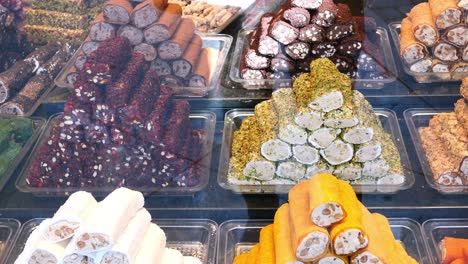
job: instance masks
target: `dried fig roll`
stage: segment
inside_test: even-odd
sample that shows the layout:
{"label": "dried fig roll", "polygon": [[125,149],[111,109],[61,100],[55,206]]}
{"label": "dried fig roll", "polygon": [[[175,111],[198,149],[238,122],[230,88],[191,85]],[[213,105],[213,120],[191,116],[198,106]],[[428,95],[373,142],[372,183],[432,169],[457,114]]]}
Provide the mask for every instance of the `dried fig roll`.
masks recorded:
{"label": "dried fig roll", "polygon": [[311,52],[312,56],[316,57],[325,58],[330,58],[334,56],[336,52],[336,48],[334,43],[318,43],[320,44],[316,44],[311,47]]}
{"label": "dried fig roll", "polygon": [[457,24],[461,23],[462,21],[463,12],[459,8],[457,5],[458,0],[430,0],[428,1],[432,11],[432,15],[435,21],[435,24],[438,29],[445,29]]}
{"label": "dried fig roll", "polygon": [[169,62],[167,62],[159,58],[156,58],[156,60],[152,62],[151,67],[155,69],[159,76],[170,75],[172,74],[172,68]]}
{"label": "dried fig roll", "polygon": [[[303,8],[298,7],[294,7],[285,11],[283,15],[284,19],[290,23],[293,27],[301,28],[309,24],[311,17],[309,11]],[[320,1],[322,0],[317,0]]]}
{"label": "dried fig roll", "polygon": [[10,97],[18,91],[23,88],[27,81],[32,77],[34,73],[39,67],[41,65],[54,55],[60,47],[57,43],[53,43],[42,47],[37,49],[23,60],[16,63],[11,68],[4,72],[0,74],[0,103],[4,102]]}
{"label": "dried fig roll", "polygon": [[158,53],[160,58],[164,60],[172,60],[180,58],[189,44],[194,34],[195,30],[195,25],[193,20],[186,18],[182,18],[178,28],[170,40],[165,41],[159,44],[158,49]]}
{"label": "dried fig roll", "polygon": [[151,113],[145,125],[145,130],[143,134],[142,132],[142,137],[147,141],[156,144],[161,144],[164,136],[164,128],[170,115],[170,112],[172,108],[172,95],[166,95],[162,94],[155,102],[153,108],[154,109]]}
{"label": "dried fig roll", "polygon": [[146,72],[142,82],[135,93],[128,106],[123,109],[122,108],[120,120],[125,124],[130,125],[136,124],[135,125],[143,124],[149,114],[150,114],[152,106],[153,106],[160,93],[159,78],[157,73],[155,69],[151,69]]}
{"label": "dried fig roll", "polygon": [[404,61],[407,65],[411,65],[425,58],[429,53],[425,45],[421,43],[414,37],[413,30],[413,26],[411,20],[408,18],[403,19],[401,24],[400,39],[400,54]]}
{"label": "dried fig roll", "polygon": [[145,62],[143,54],[137,52],[133,54],[131,59],[122,73],[116,82],[107,87],[106,102],[112,109],[117,109],[126,106],[130,98],[132,89],[140,82],[144,74],[144,70]]}
{"label": "dried fig roll", "polygon": [[114,24],[125,25],[130,23],[130,14],[132,13],[133,9],[133,8],[130,2],[126,0],[110,0],[104,5],[103,10],[104,17],[106,22]]}
{"label": "dried fig roll", "polygon": [[336,24],[328,28],[328,30],[326,34],[327,39],[330,41],[337,41],[353,34],[354,32],[354,25],[351,21],[347,23],[341,24]]}
{"label": "dried fig roll", "polygon": [[294,60],[301,60],[306,58],[310,51],[310,46],[308,43],[302,42],[296,42],[286,46],[285,50],[286,54]]}
{"label": "dried fig roll", "polygon": [[217,64],[218,58],[219,55],[217,51],[212,48],[203,48],[200,54],[200,58],[199,59],[196,67],[192,75],[189,80],[189,87],[209,87],[211,83],[212,75]]}
{"label": "dried fig roll", "polygon": [[134,46],[138,45],[142,43],[144,39],[143,32],[142,30],[137,28],[130,25],[125,25],[120,27],[117,33],[118,37],[119,36],[125,37],[129,39],[131,45]]}
{"label": "dried fig roll", "polygon": [[314,24],[310,24],[300,29],[300,31],[298,39],[301,41],[311,43],[319,42],[323,42],[324,40],[325,30],[320,26]]}
{"label": "dried fig roll", "polygon": [[181,59],[176,60],[172,61],[172,72],[177,76],[184,79],[188,77],[192,74],[193,70],[197,63],[202,47],[202,40],[199,35],[195,34],[190,42]]}
{"label": "dried fig roll", "polygon": [[78,70],[82,70],[85,63],[86,63],[87,57],[87,56],[83,54],[83,55],[78,56],[75,61],[74,64],[74,65]]}
{"label": "dried fig roll", "polygon": [[269,28],[270,24],[274,17],[274,14],[268,13],[262,16],[261,21],[259,25],[256,29],[251,35],[250,48],[257,50],[261,55],[268,56],[273,56],[277,54],[281,45],[275,40],[269,36]]}
{"label": "dried fig roll", "polygon": [[168,126],[167,124],[165,135],[163,139],[163,143],[166,149],[170,152],[177,155],[181,154],[183,144],[187,138],[189,138],[191,134],[191,123],[189,117],[190,111],[190,107],[189,103],[185,100],[178,100],[173,103],[172,109],[172,113],[168,121]]}
{"label": "dried fig roll", "polygon": [[465,47],[468,43],[468,26],[464,25],[459,25],[461,26],[456,26],[450,29],[448,29],[442,38],[447,41],[457,46],[458,47]]}
{"label": "dried fig roll", "polygon": [[431,67],[432,72],[439,73],[446,73],[450,72],[451,67],[452,67],[451,63],[446,62],[438,60],[434,60],[433,62],[432,69]]}
{"label": "dried fig roll", "polygon": [[241,75],[240,75],[242,79],[251,80],[261,80],[266,78],[266,71],[264,70],[254,70],[247,68],[245,68],[241,70]]}
{"label": "dried fig roll", "polygon": [[140,29],[143,29],[150,25],[154,23],[159,19],[163,12],[165,7],[162,9],[157,8],[153,5],[153,1],[151,0],[145,0],[134,8],[131,15],[131,23],[136,27]]}
{"label": "dried fig roll", "polygon": [[97,50],[100,44],[99,42],[93,41],[88,37],[84,42],[82,48],[83,53],[87,56],[88,55],[89,55],[96,50]]}
{"label": "dried fig roll", "polygon": [[150,44],[156,44],[170,39],[178,27],[181,20],[182,13],[182,9],[179,5],[175,4],[168,4],[166,8],[161,16],[157,22],[147,27],[144,31],[145,41]]}
{"label": "dried fig roll", "polygon": [[439,39],[439,34],[434,21],[429,3],[425,2],[426,3],[421,3],[415,6],[408,15],[408,17],[411,21],[413,25],[413,34],[416,39],[424,44],[429,47],[435,46]]}
{"label": "dried fig roll", "polygon": [[94,20],[91,24],[90,28],[89,37],[92,41],[100,42],[114,37],[116,36],[116,27],[113,25],[105,21],[103,13],[100,13]]}
{"label": "dried fig roll", "polygon": [[311,22],[315,24],[323,27],[327,27],[332,26],[334,22],[338,11],[338,7],[335,4],[333,0],[323,0],[323,2],[311,18]]}
{"label": "dried fig roll", "polygon": [[142,43],[134,47],[133,51],[136,52],[142,53],[144,56],[145,60],[149,62],[154,61],[157,57],[157,51],[155,47],[149,44],[145,43]]}
{"label": "dried fig roll", "polygon": [[459,60],[458,51],[456,47],[448,43],[443,42],[439,42],[433,49],[433,53],[434,57],[440,60],[450,62],[454,62]]}

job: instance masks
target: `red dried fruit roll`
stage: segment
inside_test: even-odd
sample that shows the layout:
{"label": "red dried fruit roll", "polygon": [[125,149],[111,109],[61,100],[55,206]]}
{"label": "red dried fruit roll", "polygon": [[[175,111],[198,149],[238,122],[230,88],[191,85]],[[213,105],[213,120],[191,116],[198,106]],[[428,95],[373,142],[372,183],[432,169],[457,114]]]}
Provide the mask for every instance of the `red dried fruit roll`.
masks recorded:
{"label": "red dried fruit roll", "polygon": [[191,123],[189,118],[190,110],[190,106],[187,100],[179,100],[174,102],[172,109],[172,113],[168,121],[168,122],[163,140],[163,144],[168,151],[173,153],[177,155],[181,153],[184,142],[187,139],[191,132]]}
{"label": "red dried fruit roll", "polygon": [[124,129],[121,127],[112,127],[111,130],[111,138],[113,143],[120,145],[131,145],[135,143],[136,142],[135,133],[130,129]]}
{"label": "red dried fruit roll", "polygon": [[333,0],[323,0],[323,2],[311,18],[311,22],[318,25],[323,27],[327,27],[332,26],[334,22],[337,15],[338,9]]}
{"label": "red dried fruit roll", "polygon": [[156,101],[153,107],[153,112],[149,115],[149,119],[145,125],[146,133],[142,133],[141,137],[143,137],[147,141],[156,144],[162,143],[164,130],[163,126],[165,125],[170,115],[171,106],[172,102],[172,95],[161,95]]}
{"label": "red dried fruit roll", "polygon": [[83,141],[84,137],[84,131],[83,127],[74,120],[73,120],[71,116],[64,115],[62,120],[59,125],[60,129],[61,127],[60,139],[67,142],[72,143],[79,143]]}
{"label": "red dried fruit roll", "polygon": [[140,82],[144,74],[144,70],[145,62],[144,56],[140,53],[133,53],[133,55],[126,67],[121,73],[119,78],[112,84],[107,87],[106,92],[106,102],[108,106],[112,109],[117,109],[126,106],[130,98],[132,89]]}
{"label": "red dried fruit roll", "polygon": [[143,123],[147,118],[151,112],[151,109],[159,95],[160,91],[159,78],[155,69],[149,69],[145,74],[144,78],[139,87],[136,91],[128,106],[122,109],[120,119],[123,123],[129,125],[134,124],[138,125]]}
{"label": "red dried fruit roll", "polygon": [[73,89],[74,95],[73,99],[76,100],[87,103],[94,103],[94,104],[103,102],[104,97],[104,93],[102,89],[96,84],[89,82],[84,74],[79,74],[76,80],[73,84]]}
{"label": "red dried fruit roll", "polygon": [[85,135],[86,141],[90,143],[95,144],[105,145],[110,144],[111,140],[111,137],[110,132],[108,127],[100,124],[91,124],[85,127]]}
{"label": "red dried fruit roll", "polygon": [[112,73],[116,73],[116,75],[123,69],[130,59],[132,54],[131,47],[130,43],[128,39],[124,37],[115,37],[103,41],[97,50],[93,52],[88,56],[87,63],[102,63],[108,65],[109,69]]}
{"label": "red dried fruit roll", "polygon": [[97,122],[98,123],[104,125],[111,125],[118,122],[118,115],[116,111],[117,110],[112,109],[105,103],[96,103],[98,104],[93,104],[92,108],[93,106],[94,117]]}

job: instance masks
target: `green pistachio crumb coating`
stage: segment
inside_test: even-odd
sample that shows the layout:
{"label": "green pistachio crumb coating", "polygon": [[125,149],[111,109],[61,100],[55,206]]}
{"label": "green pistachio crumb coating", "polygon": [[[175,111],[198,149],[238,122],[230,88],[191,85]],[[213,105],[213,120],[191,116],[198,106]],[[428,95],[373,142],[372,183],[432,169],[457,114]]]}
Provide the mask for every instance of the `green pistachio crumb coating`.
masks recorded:
{"label": "green pistachio crumb coating", "polygon": [[38,9],[33,9],[27,8],[25,11],[26,19],[26,23],[30,25],[38,25],[54,27],[68,29],[85,29],[87,26],[87,22],[88,18],[85,16],[68,13],[53,11]]}
{"label": "green pistachio crumb coating", "polygon": [[277,138],[278,122],[278,116],[274,106],[272,100],[268,100],[260,103],[255,106],[255,111],[254,111],[257,122],[259,128],[262,133],[261,133],[263,140],[263,142],[267,141],[271,139]]}

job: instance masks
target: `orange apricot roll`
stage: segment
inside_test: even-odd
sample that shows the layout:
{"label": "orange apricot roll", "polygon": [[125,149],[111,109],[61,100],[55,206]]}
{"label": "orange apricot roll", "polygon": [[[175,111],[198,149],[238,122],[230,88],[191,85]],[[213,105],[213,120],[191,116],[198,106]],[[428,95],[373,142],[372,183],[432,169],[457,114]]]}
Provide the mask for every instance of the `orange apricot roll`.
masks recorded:
{"label": "orange apricot roll", "polygon": [[290,213],[289,204],[287,203],[281,206],[277,211],[274,218],[274,239],[276,264],[303,264],[303,262],[297,260],[293,247],[292,243],[291,232]]}
{"label": "orange apricot roll", "polygon": [[449,237],[444,237],[439,246],[440,250],[441,258],[443,264],[448,264],[455,260],[459,258],[464,258],[468,257],[468,256],[464,256],[468,253],[468,239],[457,238]]}
{"label": "orange apricot roll", "polygon": [[290,218],[291,222],[292,243],[296,256],[299,260],[308,262],[317,260],[320,257],[327,253],[329,247],[330,239],[328,232],[325,228],[317,226],[310,220],[309,207],[309,191],[310,185],[308,181],[303,181],[290,190],[289,195]]}
{"label": "orange apricot roll", "polygon": [[260,233],[260,249],[258,257],[260,259],[260,263],[266,263],[264,264],[271,263],[271,264],[275,263],[275,249],[273,229],[273,224],[270,224],[262,229]]}
{"label": "orange apricot roll", "polygon": [[322,173],[316,175],[309,180],[309,186],[308,191],[310,199],[309,200],[309,213],[311,221],[317,225],[323,227],[327,227],[342,220],[346,215],[345,209],[343,208],[343,204],[348,197],[344,197],[340,191],[338,181],[335,176],[326,173]]}
{"label": "orange apricot roll", "polygon": [[241,254],[236,256],[233,262],[233,264],[246,264],[249,262],[247,262],[250,257],[250,254],[248,253],[243,253]]}
{"label": "orange apricot roll", "polygon": [[330,253],[325,256],[320,258],[316,263],[317,264],[348,264],[349,262],[348,257],[346,256],[338,256]]}

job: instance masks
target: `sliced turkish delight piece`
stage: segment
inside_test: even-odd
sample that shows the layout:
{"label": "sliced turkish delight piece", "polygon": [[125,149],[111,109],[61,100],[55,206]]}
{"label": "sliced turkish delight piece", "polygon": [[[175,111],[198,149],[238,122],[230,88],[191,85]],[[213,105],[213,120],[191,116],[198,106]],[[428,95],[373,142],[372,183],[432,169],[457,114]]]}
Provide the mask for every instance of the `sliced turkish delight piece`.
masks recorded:
{"label": "sliced turkish delight piece", "polygon": [[404,183],[405,181],[405,176],[396,174],[391,174],[393,175],[388,175],[378,179],[377,182],[378,185],[400,185]]}
{"label": "sliced turkish delight piece", "polygon": [[327,32],[326,36],[329,41],[337,41],[353,34],[355,29],[354,30],[354,26],[352,22],[348,22],[350,23],[340,24],[336,24],[330,27]]}
{"label": "sliced turkish delight piece", "polygon": [[346,56],[336,55],[330,59],[335,63],[335,64],[337,68],[340,72],[349,72],[354,70],[355,64],[352,58]]}
{"label": "sliced turkish delight piece", "polygon": [[319,6],[317,10],[313,15],[311,19],[311,22],[320,26],[327,27],[331,26],[334,22],[337,14],[338,12],[338,8],[335,4],[333,0],[323,0],[323,3]]}
{"label": "sliced turkish delight piece", "polygon": [[133,10],[131,16],[131,20],[132,24],[136,26],[138,28],[143,29],[150,25],[154,23],[159,19],[162,14],[164,10],[161,10],[155,7],[152,3],[152,1],[143,1],[143,2],[137,5]]}
{"label": "sliced turkish delight piece", "polygon": [[272,37],[279,42],[285,45],[287,45],[295,41],[299,36],[299,29],[296,28],[287,23],[287,22],[279,20],[280,21],[273,21],[269,30],[271,38]]}
{"label": "sliced turkish delight piece", "polygon": [[297,182],[304,178],[306,169],[304,165],[296,162],[283,162],[278,165],[276,172],[276,174],[279,177],[293,180]]}
{"label": "sliced turkish delight piece", "polygon": [[318,150],[310,146],[304,145],[298,145],[293,147],[293,155],[296,160],[301,163],[306,165],[310,165],[318,162],[320,158],[320,156]]}
{"label": "sliced turkish delight piece", "polygon": [[325,58],[330,58],[334,56],[336,52],[336,48],[334,44],[330,43],[320,43],[313,45],[311,48],[311,54],[316,57]]}
{"label": "sliced turkish delight piece", "polygon": [[434,21],[429,3],[425,2],[414,6],[411,11],[408,15],[412,22],[413,32],[415,38],[426,45],[426,46],[431,47],[437,44],[439,38],[439,34]]}
{"label": "sliced turkish delight piece", "polygon": [[294,60],[300,60],[304,59],[309,55],[310,49],[310,45],[306,43],[302,42],[297,42],[287,45],[287,47],[285,49],[286,54]]}
{"label": "sliced turkish delight piece", "polygon": [[325,173],[332,174],[334,171],[334,166],[333,166],[322,160],[319,160],[317,163],[308,167],[305,176],[308,180],[309,179],[316,175],[321,173]]}
{"label": "sliced turkish delight piece", "polygon": [[[109,23],[105,21],[103,13],[100,13],[94,20],[91,25],[90,27],[90,31],[89,36],[92,41],[98,42],[110,39],[115,37],[116,35],[116,27],[110,23]],[[91,54],[90,52],[88,55]]]}
{"label": "sliced turkish delight piece", "polygon": [[337,137],[341,132],[342,131],[338,129],[338,130],[330,128],[320,128],[312,133],[308,138],[308,142],[312,144],[314,147],[322,149],[323,148],[327,148]]}
{"label": "sliced turkish delight piece", "polygon": [[130,15],[133,9],[133,8],[130,2],[126,0],[111,0],[107,2],[103,8],[103,13],[106,21],[113,24],[126,25],[130,23]]}
{"label": "sliced turkish delight piece", "polygon": [[309,24],[311,18],[310,15],[309,11],[307,11],[304,6],[304,8],[298,7],[294,7],[289,9],[284,12],[283,16],[285,20],[289,21],[292,26],[297,28],[301,28]]}
{"label": "sliced turkish delight piece", "polygon": [[310,24],[300,29],[299,37],[298,37],[300,41],[308,42],[310,43],[319,42],[323,42],[324,38],[325,30],[321,27],[315,24]]}
{"label": "sliced turkish delight piece", "polygon": [[291,146],[288,144],[280,140],[276,139],[272,139],[262,144],[261,148],[261,152],[263,156],[267,159],[271,161],[279,161],[288,159],[292,155],[291,150]]}
{"label": "sliced turkish delight piece", "polygon": [[358,162],[364,162],[371,161],[376,159],[380,156],[382,152],[382,148],[380,144],[379,143],[375,143],[371,141],[371,142],[362,145],[358,147],[356,152],[355,155],[355,161]]}
{"label": "sliced turkish delight piece", "polygon": [[274,91],[272,96],[274,105],[277,110],[279,123],[278,138],[290,144],[294,144],[301,145],[306,143],[307,139],[307,133],[305,129],[299,126],[294,123],[294,119],[298,111],[296,106],[294,94],[292,89],[281,89]]}
{"label": "sliced turkish delight piece", "polygon": [[343,139],[347,142],[353,144],[361,144],[366,143],[372,140],[374,133],[373,129],[369,127],[353,127],[355,128],[345,129],[343,135]]}
{"label": "sliced turkish delight piece", "polygon": [[414,72],[418,72],[420,73],[425,72],[429,72],[431,68],[432,64],[432,60],[430,59],[424,59],[410,66],[410,70]]}
{"label": "sliced turkish delight piece", "polygon": [[309,104],[309,107],[314,110],[326,112],[329,112],[333,110],[338,109],[342,107],[344,102],[343,96],[341,92],[336,91],[319,97],[315,100]]}
{"label": "sliced turkish delight piece", "polygon": [[193,36],[195,29],[195,25],[192,19],[186,18],[182,18],[179,26],[173,36],[168,40],[158,45],[158,53],[160,58],[164,60],[172,60],[177,59],[181,57],[188,46]]}
{"label": "sliced turkish delight piece", "polygon": [[445,39],[449,42],[459,47],[465,47],[468,43],[468,27],[464,25],[460,25],[450,29],[444,34],[443,39]]}
{"label": "sliced turkish delight piece", "polygon": [[270,58],[260,55],[254,50],[250,50],[246,53],[245,57],[245,61],[248,67],[252,69],[258,70],[265,69],[269,67],[271,61]]}
{"label": "sliced turkish delight piece", "polygon": [[172,70],[171,65],[167,62],[159,58],[155,58],[157,59],[152,63],[151,68],[154,68],[157,72],[159,76],[171,75],[172,74]]}
{"label": "sliced turkish delight piece", "polygon": [[385,160],[381,159],[377,159],[377,160],[365,162],[363,168],[363,176],[366,177],[380,178],[387,175],[390,169],[389,165]]}
{"label": "sliced turkish delight piece", "polygon": [[323,123],[323,119],[320,113],[312,111],[306,110],[301,111],[301,109],[297,115],[296,115],[295,119],[295,123],[298,125],[311,131],[319,129],[322,125]]}
{"label": "sliced turkish delight piece", "polygon": [[438,29],[445,29],[462,22],[463,11],[458,8],[457,4],[458,0],[450,0],[446,1],[434,0],[429,1],[431,8],[432,14],[435,19],[435,23]]}
{"label": "sliced turkish delight piece", "polygon": [[322,0],[292,0],[292,5],[298,7],[314,10],[318,8],[322,5]]}
{"label": "sliced turkish delight piece", "polygon": [[251,80],[261,80],[266,78],[266,72],[263,70],[257,70],[247,69],[243,69],[241,72],[241,77],[242,79]]}
{"label": "sliced turkish delight piece", "polygon": [[354,150],[352,145],[350,144],[344,143],[344,142],[340,140],[336,140],[330,144],[327,148],[321,150],[320,153],[323,158],[332,165],[338,165],[349,161],[352,159]]}
{"label": "sliced turkish delight piece", "polygon": [[131,45],[134,46],[138,45],[142,43],[144,39],[143,32],[142,30],[137,28],[130,25],[125,25],[120,27],[117,33],[118,36],[122,36],[128,38],[130,42]]}
{"label": "sliced turkish delight piece", "polygon": [[276,170],[275,164],[272,162],[264,160],[258,160],[254,161],[249,161],[243,171],[243,175],[249,178],[250,178],[262,181],[270,180],[274,177]]}
{"label": "sliced turkish delight piece", "polygon": [[340,54],[347,55],[353,55],[357,54],[361,50],[363,46],[362,42],[355,40],[350,40],[352,41],[347,41],[342,43],[337,46],[337,50]]}
{"label": "sliced turkish delight piece", "polygon": [[434,60],[433,62],[432,69],[431,67],[432,72],[441,73],[446,73],[450,72],[450,70],[452,66],[450,63],[445,62],[438,60]]}
{"label": "sliced turkish delight piece", "polygon": [[436,58],[443,61],[447,61],[451,62],[458,61],[459,59],[458,52],[456,47],[448,43],[443,42],[439,42],[434,48],[433,53]]}
{"label": "sliced turkish delight piece", "polygon": [[343,164],[336,167],[334,173],[333,173],[337,178],[348,181],[351,180],[356,180],[361,178],[362,176],[362,166],[359,164],[353,163],[349,163],[351,164]]}

